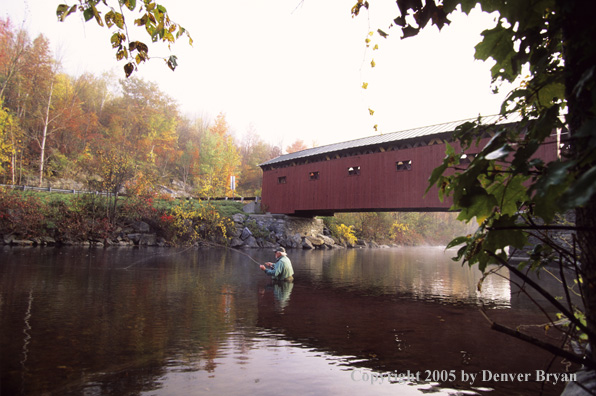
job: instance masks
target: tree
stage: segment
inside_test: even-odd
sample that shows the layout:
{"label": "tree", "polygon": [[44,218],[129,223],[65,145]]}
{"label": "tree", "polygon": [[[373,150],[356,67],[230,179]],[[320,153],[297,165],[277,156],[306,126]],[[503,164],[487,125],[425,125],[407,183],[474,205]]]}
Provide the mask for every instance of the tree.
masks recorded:
{"label": "tree", "polygon": [[[552,326],[565,332],[580,345],[586,346],[582,339],[587,338],[593,350],[596,346],[596,97],[596,49],[592,43],[596,28],[589,11],[591,4],[588,0],[571,1],[557,0],[531,1],[446,0],[441,4],[432,0],[397,0],[398,14],[391,25],[400,27],[404,38],[414,36],[430,22],[439,29],[449,22],[447,16],[459,6],[464,13],[469,13],[478,3],[483,11],[499,13],[495,27],[484,31],[482,40],[476,47],[476,58],[483,60],[492,59],[495,63],[491,70],[493,82],[497,87],[503,81],[514,82],[529,71],[529,75],[504,101],[500,114],[505,118],[517,113],[522,117],[516,128],[483,125],[482,120],[460,126],[455,136],[462,149],[448,146],[446,159],[432,174],[429,184],[438,186],[440,195],[453,197],[453,209],[460,210],[459,219],[468,222],[476,218],[479,227],[474,234],[454,239],[449,246],[462,245],[456,257],[485,271],[490,264],[504,265],[527,282],[532,281],[523,273],[522,268],[540,269],[551,263],[558,264],[563,275],[565,267],[577,271],[581,287],[587,325],[580,307],[572,302],[570,295],[573,284],[563,278],[564,304],[549,295],[535,282],[529,283],[547,298],[568,322],[567,328],[553,321]],[[560,158],[547,164],[534,156],[537,151],[557,129],[568,131],[570,136]],[[524,248],[532,235],[539,239],[529,257],[520,267],[511,265],[506,247]],[[463,152],[478,143],[487,132],[495,134],[466,167],[459,163]],[[541,344],[545,348],[594,369],[596,361],[592,355],[577,356],[565,349]],[[553,232],[568,228],[577,233],[577,248],[564,246],[551,236]],[[573,226],[557,224],[556,219],[565,216],[570,210],[575,212],[577,223]],[[369,2],[358,1],[351,10],[354,16],[370,6]],[[517,334],[493,323],[493,328],[513,334]],[[387,38],[386,31],[378,30],[378,34]]]}
{"label": "tree", "polygon": [[7,173],[5,169],[5,164],[11,164],[12,154],[14,150],[13,143],[11,136],[11,131],[14,127],[14,121],[8,110],[3,106],[3,102],[0,97],[0,175]]}
{"label": "tree", "polygon": [[238,187],[241,194],[245,196],[259,196],[261,193],[262,179],[262,170],[258,165],[275,157],[273,153],[272,146],[264,142],[255,130],[251,127],[245,134],[241,143],[240,149],[241,163],[241,173],[242,177]]}
{"label": "tree", "polygon": [[230,187],[230,180],[231,176],[235,176],[239,174],[240,160],[240,156],[235,145],[224,114],[220,113],[217,117],[214,125],[208,129],[202,138],[200,146],[199,173],[196,183],[199,194],[209,197],[226,196],[231,196],[233,192]]}
{"label": "tree", "polygon": [[[141,33],[133,30],[133,26],[127,23],[126,15],[137,16],[133,24],[144,29],[153,43],[160,41],[167,44],[169,50],[171,44],[185,34],[192,46],[192,39],[186,29],[171,20],[165,7],[152,0],[144,0],[137,5],[137,0],[121,0],[115,1],[101,0],[78,0],[78,4],[59,4],[56,13],[59,21],[63,21],[70,15],[77,12],[81,12],[86,22],[94,19],[99,26],[114,30],[109,40],[116,53],[116,59],[129,61],[123,66],[127,78],[137,69],[137,65],[150,59],[149,52],[149,45],[135,38]],[[174,54],[162,59],[172,71],[177,67],[177,58]]]}
{"label": "tree", "polygon": [[304,150],[308,148],[302,139],[297,139],[296,141],[286,148],[287,153],[292,153]]}

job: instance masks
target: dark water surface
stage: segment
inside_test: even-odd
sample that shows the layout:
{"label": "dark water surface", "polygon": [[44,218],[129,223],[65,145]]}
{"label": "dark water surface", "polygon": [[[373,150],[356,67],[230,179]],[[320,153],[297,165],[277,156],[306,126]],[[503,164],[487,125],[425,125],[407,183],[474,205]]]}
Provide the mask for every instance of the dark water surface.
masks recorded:
{"label": "dark water surface", "polygon": [[[559,394],[563,386],[538,383],[536,369],[565,373],[565,362],[511,337],[493,331],[478,310],[482,305],[495,321],[509,326],[541,324],[544,320],[504,277],[490,276],[478,293],[479,272],[450,261],[453,252],[444,252],[442,248],[412,248],[367,250],[289,251],[296,272],[294,284],[273,284],[246,255],[223,249],[153,249],[19,248],[1,247],[0,254],[0,340],[1,395],[324,395],[382,395],[461,394],[516,395]],[[273,253],[267,250],[245,250],[258,262],[271,261]],[[526,327],[539,335],[544,333],[540,326]],[[513,377],[493,378],[504,373]]]}

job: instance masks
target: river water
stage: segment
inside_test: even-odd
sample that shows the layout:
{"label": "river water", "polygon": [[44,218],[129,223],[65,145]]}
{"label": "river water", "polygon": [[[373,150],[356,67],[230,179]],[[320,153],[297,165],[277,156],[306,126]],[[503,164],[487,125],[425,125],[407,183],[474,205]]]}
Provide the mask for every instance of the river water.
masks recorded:
{"label": "river water", "polygon": [[0,309],[1,395],[10,395],[352,395],[420,395],[430,393],[445,395],[467,394],[506,395],[560,394],[563,385],[540,382],[542,370],[563,374],[567,368],[564,361],[506,335],[495,332],[480,311],[481,306],[496,322],[514,327],[522,323],[528,331],[543,335],[541,314],[510,282],[504,269],[484,280],[480,293],[477,288],[481,273],[450,260],[454,252],[435,247],[411,248],[289,251],[296,272],[294,284],[273,284],[258,268],[257,262],[273,261],[271,250],[255,250],[146,248],[142,249],[34,248],[0,247]]}

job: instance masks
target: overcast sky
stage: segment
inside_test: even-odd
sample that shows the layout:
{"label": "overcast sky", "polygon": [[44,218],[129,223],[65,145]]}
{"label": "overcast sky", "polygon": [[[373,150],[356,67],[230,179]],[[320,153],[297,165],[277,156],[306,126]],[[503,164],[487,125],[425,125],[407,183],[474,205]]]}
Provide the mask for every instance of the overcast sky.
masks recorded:
{"label": "overcast sky", "polygon": [[[452,23],[439,33],[436,27],[428,28],[417,37],[400,40],[401,31],[386,28],[398,12],[394,0],[376,0],[370,13],[365,11],[357,18],[351,18],[350,9],[356,0],[216,0],[161,0],[173,19],[189,30],[195,43],[192,47],[182,38],[172,49],[180,64],[174,73],[159,58],[141,66],[136,76],[158,83],[162,91],[174,98],[186,115],[213,119],[222,111],[239,139],[251,126],[265,141],[285,147],[300,138],[308,144],[322,145],[374,135],[497,113],[507,88],[497,95],[492,94],[489,70],[492,64],[474,60],[474,46],[480,39],[480,32],[494,24],[494,16],[475,11],[471,17],[452,15]],[[25,26],[32,38],[41,32],[48,37],[66,72],[76,75],[86,71],[98,74],[112,69],[122,78],[124,62],[116,62],[109,41],[109,32],[92,21],[85,24],[77,13],[64,23],[57,23],[54,11],[63,0],[2,0],[4,16],[9,16],[16,26]],[[381,28],[391,34],[387,40],[373,34],[371,49],[366,47],[367,32]],[[170,56],[164,49],[150,47],[150,56]],[[373,51],[372,46],[379,43],[379,50]],[[363,82],[368,82],[368,89],[362,89]],[[375,111],[373,117],[369,113],[369,107]],[[377,66],[371,68],[372,58]],[[377,123],[378,133],[372,128]]]}

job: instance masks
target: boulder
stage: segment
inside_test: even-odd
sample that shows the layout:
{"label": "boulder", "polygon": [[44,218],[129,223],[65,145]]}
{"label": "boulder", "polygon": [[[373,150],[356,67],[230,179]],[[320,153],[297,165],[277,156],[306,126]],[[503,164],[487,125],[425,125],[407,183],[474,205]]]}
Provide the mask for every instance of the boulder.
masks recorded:
{"label": "boulder", "polygon": [[246,226],[242,231],[240,238],[241,239],[245,241],[249,238],[253,236],[252,232]]}
{"label": "boulder", "polygon": [[140,221],[138,221],[131,225],[136,233],[142,233],[146,234],[150,232],[150,226],[146,222]]}
{"label": "boulder", "polygon": [[41,243],[47,245],[52,245],[56,244],[56,240],[52,237],[48,236],[43,236],[39,239],[41,239]]}
{"label": "boulder", "polygon": [[244,221],[246,217],[246,216],[240,213],[239,213],[232,215],[232,220],[236,223],[242,224]]}
{"label": "boulder", "polygon": [[325,245],[329,247],[332,247],[334,244],[335,246],[335,241],[331,237],[320,234],[317,234],[316,237],[322,239]]}
{"label": "boulder", "polygon": [[230,247],[235,248],[240,247],[244,245],[244,241],[243,241],[239,238],[235,237],[231,239],[230,243]]}
{"label": "boulder", "polygon": [[138,245],[143,246],[155,246],[157,242],[157,238],[156,234],[142,234],[138,242]]}
{"label": "boulder", "polygon": [[302,242],[302,245],[303,249],[315,249],[315,247],[309,239],[305,237]]}
{"label": "boulder", "polygon": [[305,239],[307,239],[314,247],[318,248],[322,247],[325,243],[325,241],[321,238],[313,236],[306,236]]}
{"label": "boulder", "polygon": [[258,248],[260,247],[257,240],[252,235],[245,240],[245,246],[251,248]]}

